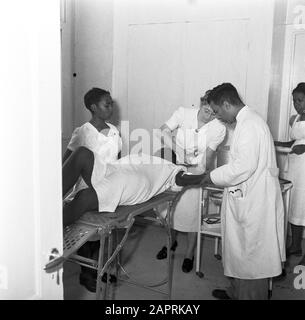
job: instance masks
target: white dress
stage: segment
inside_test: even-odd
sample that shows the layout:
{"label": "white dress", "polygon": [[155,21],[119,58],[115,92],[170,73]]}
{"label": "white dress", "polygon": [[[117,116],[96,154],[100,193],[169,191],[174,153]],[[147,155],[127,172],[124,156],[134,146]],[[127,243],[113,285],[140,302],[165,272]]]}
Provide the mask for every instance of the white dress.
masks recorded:
{"label": "white dress", "polygon": [[[73,133],[70,141],[67,147],[68,150],[74,151],[78,148],[82,146],[87,148],[93,152],[94,154],[95,161],[93,169],[92,176],[104,175],[104,166],[101,165],[101,163],[110,163],[116,161],[121,150],[122,146],[122,141],[118,130],[113,124],[107,123],[110,128],[107,136],[100,132],[89,122],[87,122],[80,127],[76,128]],[[77,192],[88,187],[82,178],[80,178],[74,187],[72,192],[68,196],[65,200],[69,201],[73,199]]]}
{"label": "white dress", "polygon": [[[295,154],[289,154],[288,159],[288,168],[287,179],[293,182],[293,187],[291,190],[290,204],[289,215],[288,221],[295,225],[305,226],[305,153],[299,155]],[[295,142],[292,147],[301,144],[305,144],[305,121],[299,121],[300,116],[298,115],[295,119],[291,128],[291,137]]]}
{"label": "white dress", "polygon": [[178,186],[175,183],[176,174],[180,171],[185,171],[184,167],[176,165],[164,159],[143,154],[142,156],[134,155],[126,156],[113,163],[106,164],[96,159],[95,162],[95,167],[98,167],[103,174],[93,174],[91,181],[98,198],[99,208],[99,212],[114,212],[118,205],[134,205],[144,202],[172,187],[176,190]]}
{"label": "white dress", "polygon": [[[188,172],[196,174],[202,174],[205,170],[205,153],[207,147],[215,151],[220,143],[224,140],[226,133],[226,128],[219,120],[215,119],[198,129],[198,123],[197,116],[200,108],[182,108],[182,107],[175,111],[171,118],[165,124],[172,130],[177,129],[176,140],[177,145],[186,150],[187,161],[195,166],[188,168]],[[200,195],[200,188],[192,188],[185,192],[177,204],[172,220],[173,225],[173,229],[184,232],[197,232],[198,226],[198,215]],[[177,160],[177,164],[184,163],[178,156]],[[195,150],[199,150],[195,156],[194,154]],[[163,207],[162,213],[164,216],[165,212]]]}

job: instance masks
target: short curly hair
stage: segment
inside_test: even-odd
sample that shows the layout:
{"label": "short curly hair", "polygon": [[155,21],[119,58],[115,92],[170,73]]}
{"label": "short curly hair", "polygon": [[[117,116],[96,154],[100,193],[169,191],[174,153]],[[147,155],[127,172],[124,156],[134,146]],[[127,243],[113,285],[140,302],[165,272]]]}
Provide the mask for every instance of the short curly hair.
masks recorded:
{"label": "short curly hair", "polygon": [[302,82],[300,83],[293,89],[292,94],[299,92],[304,94],[305,96],[305,82]]}
{"label": "short curly hair", "polygon": [[106,95],[110,95],[110,92],[103,89],[97,88],[94,87],[87,92],[84,97],[84,103],[86,108],[91,112],[92,112],[91,107],[92,104],[98,104],[102,97]]}
{"label": "short curly hair", "polygon": [[217,105],[222,105],[224,101],[226,101],[233,105],[237,105],[241,103],[243,103],[238,93],[236,88],[230,83],[224,83],[215,87],[210,91],[208,95],[207,100],[210,105],[211,101]]}

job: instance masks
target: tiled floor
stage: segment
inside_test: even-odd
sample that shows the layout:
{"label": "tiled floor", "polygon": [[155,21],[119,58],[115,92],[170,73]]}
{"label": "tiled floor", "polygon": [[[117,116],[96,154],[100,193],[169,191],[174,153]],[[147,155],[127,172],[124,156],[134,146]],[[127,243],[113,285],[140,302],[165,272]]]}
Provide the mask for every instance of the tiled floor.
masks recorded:
{"label": "tiled floor", "polygon": [[[181,268],[186,241],[186,234],[180,233],[178,237],[178,246],[174,255],[172,296],[172,300],[207,300],[214,299],[211,294],[211,291],[216,288],[226,288],[229,283],[227,279],[223,274],[222,263],[214,257],[214,240],[206,237],[203,241],[202,255],[201,257],[202,265],[201,269],[204,273],[204,278],[199,278],[196,274],[194,269],[189,273],[183,273]],[[148,283],[153,283],[163,280],[167,266],[165,261],[160,261],[155,258],[157,252],[166,242],[165,231],[158,227],[148,225],[144,226],[136,225],[130,233],[128,240],[123,249],[121,261],[127,271],[134,277],[140,281]],[[295,289],[293,284],[297,274],[292,273],[300,258],[292,257],[286,264],[287,277],[284,280],[274,283],[272,299],[283,300],[305,300],[305,289]],[[68,300],[86,300],[95,299],[95,294],[88,291],[78,283],[78,278],[80,266],[67,262],[64,267],[64,297]],[[117,300],[151,300],[166,299],[166,296],[146,289],[119,281],[112,291],[112,299]],[[167,289],[164,286],[159,289]]]}

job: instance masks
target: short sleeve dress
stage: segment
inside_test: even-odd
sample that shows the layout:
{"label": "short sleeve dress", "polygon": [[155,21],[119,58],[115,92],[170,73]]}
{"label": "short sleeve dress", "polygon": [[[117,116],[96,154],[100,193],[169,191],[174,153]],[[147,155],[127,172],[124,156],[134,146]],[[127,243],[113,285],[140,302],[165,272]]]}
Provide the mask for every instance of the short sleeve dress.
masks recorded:
{"label": "short sleeve dress", "polygon": [[[180,147],[186,150],[186,155],[188,162],[194,166],[187,169],[188,171],[194,174],[199,174],[204,172],[206,163],[205,160],[207,146],[208,147],[216,152],[218,145],[222,143],[226,135],[226,129],[225,125],[216,119],[209,122],[200,128],[198,128],[198,123],[197,116],[200,108],[185,108],[181,107],[175,111],[170,119],[165,124],[172,130],[177,129],[176,142]],[[194,188],[186,191],[177,204],[173,218],[173,229],[184,232],[197,232],[198,226],[198,217],[200,194],[200,188]],[[177,164],[182,164],[183,161],[177,157]]]}
{"label": "short sleeve dress", "polygon": [[[67,147],[68,150],[74,151],[78,148],[82,146],[87,148],[94,153],[94,164],[91,181],[92,182],[100,176],[103,176],[105,172],[105,164],[114,162],[118,159],[118,155],[121,150],[122,146],[122,141],[118,130],[113,124],[107,123],[110,128],[108,132],[107,136],[100,132],[89,122],[87,122],[80,127],[76,128],[73,133],[70,141]],[[73,199],[77,192],[88,187],[82,178],[80,178],[74,187],[73,190],[65,200],[69,201]]]}
{"label": "short sleeve dress", "polygon": [[103,175],[96,176],[92,179],[92,183],[97,195],[99,208],[97,209],[101,212],[114,212],[119,205],[133,205],[142,203],[163,192],[176,186],[175,181],[176,174],[180,171],[185,171],[184,166],[178,166],[168,161],[152,156],[143,154],[140,156],[135,154],[124,157],[113,163],[104,164],[105,170]]}
{"label": "short sleeve dress", "polygon": [[[288,172],[286,178],[293,182],[293,187],[291,190],[290,202],[289,215],[288,221],[295,225],[305,226],[305,165],[305,153],[299,155],[295,154],[288,154]],[[305,121],[300,121],[300,116],[298,115],[295,119],[292,125],[291,130],[291,136],[292,140],[295,140],[294,145],[291,147],[301,144],[305,144]]]}

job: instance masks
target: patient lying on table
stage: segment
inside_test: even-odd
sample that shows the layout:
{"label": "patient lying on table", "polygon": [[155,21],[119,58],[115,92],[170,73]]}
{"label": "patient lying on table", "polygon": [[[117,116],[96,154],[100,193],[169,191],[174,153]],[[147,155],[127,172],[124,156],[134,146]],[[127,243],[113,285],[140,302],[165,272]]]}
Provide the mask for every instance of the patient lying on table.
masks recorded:
{"label": "patient lying on table", "polygon": [[72,201],[65,204],[63,212],[63,222],[64,226],[71,224],[87,211],[114,212],[119,205],[135,205],[146,201],[168,189],[177,190],[177,187],[200,184],[205,174],[198,175],[188,174],[183,166],[179,166],[160,158],[146,155],[139,156],[133,155],[124,157],[111,164],[106,164],[95,157],[93,152],[83,146],[73,152],[71,156],[66,160],[63,166],[63,196],[65,197],[81,175],[86,184],[77,191],[76,195]]}

